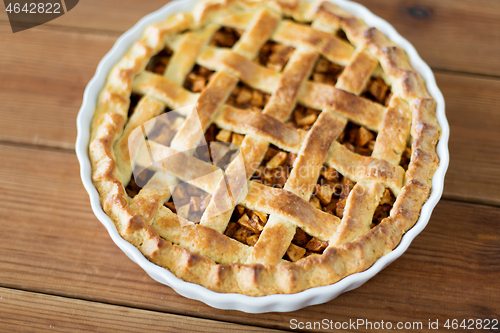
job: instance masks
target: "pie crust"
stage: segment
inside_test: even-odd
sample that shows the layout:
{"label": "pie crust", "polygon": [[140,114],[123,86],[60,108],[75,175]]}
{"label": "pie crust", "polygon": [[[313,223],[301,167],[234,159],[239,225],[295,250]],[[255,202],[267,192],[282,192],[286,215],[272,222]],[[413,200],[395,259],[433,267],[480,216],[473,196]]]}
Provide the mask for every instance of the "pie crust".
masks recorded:
{"label": "pie crust", "polygon": [[[441,133],[435,116],[436,103],[428,93],[423,79],[411,66],[405,52],[378,30],[327,1],[310,3],[298,0],[223,0],[200,2],[193,12],[177,14],[147,28],[142,36],[113,68],[99,97],[91,127],[90,154],[93,182],[99,193],[103,209],[115,224],[120,235],[140,250],[148,260],[169,270],[181,279],[201,285],[216,292],[244,294],[254,296],[296,293],[312,287],[330,285],[351,274],[365,270],[398,245],[404,233],[415,224],[430,193],[432,176],[440,163],[435,149]],[[203,131],[217,130],[217,140],[237,142],[244,160],[243,168],[233,160],[225,172],[225,178],[205,177],[203,182],[195,182],[179,195],[206,192],[209,196],[191,199],[203,208],[185,205],[195,212],[186,219],[169,201],[172,194],[168,188],[156,185],[165,172],[153,175],[141,189],[135,184],[130,153],[131,135],[136,129],[168,110],[175,110],[185,120],[166,146],[150,140],[148,148],[158,154],[174,151],[186,151],[196,146],[199,138],[190,131],[190,122],[199,119]],[[242,186],[235,194],[241,205],[220,214],[210,214],[222,192],[222,179]],[[180,178],[186,173],[208,167],[195,161],[196,153],[177,168],[172,164],[162,166],[163,170]],[[290,166],[288,177],[268,176],[266,168],[277,165]],[[334,190],[330,185],[334,179],[352,187],[333,202]],[[339,172],[330,178],[328,170]],[[312,171],[302,175],[301,168]],[[134,97],[139,101],[131,108]],[[246,173],[247,180],[237,176]],[[193,215],[201,220],[191,222]]]}

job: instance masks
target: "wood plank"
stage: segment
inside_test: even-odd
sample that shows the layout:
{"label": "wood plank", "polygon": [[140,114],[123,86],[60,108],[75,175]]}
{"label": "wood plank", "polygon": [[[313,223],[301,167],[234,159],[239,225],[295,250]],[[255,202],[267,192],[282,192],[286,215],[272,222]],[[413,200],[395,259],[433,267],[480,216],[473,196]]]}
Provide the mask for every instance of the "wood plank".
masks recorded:
{"label": "wood plank", "polygon": [[12,332],[43,332],[47,331],[54,332],[132,332],[157,330],[161,332],[169,331],[176,332],[182,331],[197,332],[269,332],[269,329],[203,319],[168,314],[145,310],[60,297],[10,289],[0,288],[0,321],[2,330]]}
{"label": "wood plank", "polygon": [[445,97],[447,118],[450,125],[450,139],[449,143],[450,157],[450,165],[446,176],[444,194],[445,198],[481,203],[500,206],[500,114],[499,110],[500,100],[500,80],[449,74],[436,74],[438,85],[441,89]]}
{"label": "wood plank", "polygon": [[0,118],[0,141],[17,142],[72,149],[76,138],[76,116],[80,107],[85,87],[92,77],[100,60],[112,46],[116,38],[106,35],[66,32],[38,29],[12,34],[5,25],[0,25],[0,69]]}
{"label": "wood plank", "polygon": [[[2,68],[0,75],[0,114],[0,141],[73,149],[76,133],[76,116],[81,104],[84,88],[92,76],[99,61],[112,46],[116,36],[73,32],[63,32],[47,28],[24,31],[19,34],[0,33],[0,42],[4,46],[0,50]],[[468,75],[459,75],[437,72],[436,77],[447,103],[447,114],[451,127],[450,149],[452,157],[452,163],[446,179],[445,197],[455,199],[491,204],[500,205],[500,177],[497,171],[500,166],[500,140],[496,140],[500,126],[500,114],[497,110],[500,103],[500,80]]]}
{"label": "wood plank", "polygon": [[500,43],[492,41],[500,41],[500,2],[493,0],[443,0],[439,1],[427,0],[391,0],[387,1],[373,0],[355,0],[364,5],[375,14],[388,21],[404,37],[413,44],[420,55],[431,67],[441,69],[463,72],[500,76],[500,63],[497,56],[500,51]]}
{"label": "wood plank", "polygon": [[[414,45],[431,67],[457,71],[490,75],[500,75],[500,63],[497,56],[500,51],[500,43],[494,42],[500,40],[500,2],[493,0],[464,0],[460,1],[450,0],[435,1],[431,0],[389,0],[385,1],[375,0],[357,0],[377,15],[385,19],[390,23],[407,39]],[[161,7],[170,1],[153,0],[140,2],[129,0],[87,0],[79,3],[77,7],[63,16],[46,24],[50,26],[100,31],[109,31],[120,34],[129,29],[143,16]],[[0,20],[6,21],[6,12],[0,12]]]}
{"label": "wood plank", "polygon": [[[125,0],[121,1],[117,0],[87,0],[85,1],[80,1],[74,9],[58,18],[45,24],[47,26],[69,28],[74,28],[83,30],[106,31],[113,32],[116,34],[120,34],[131,28],[138,21],[144,16],[159,9],[172,0],[153,0],[143,1]],[[0,21],[7,21],[7,14],[3,9],[0,13]]]}
{"label": "wood plank", "polygon": [[0,145],[0,159],[0,282],[0,286],[132,307],[273,328],[289,329],[292,318],[302,321],[327,319],[337,321],[361,318],[373,321],[422,321],[452,318],[499,318],[500,310],[498,280],[500,276],[500,231],[498,227],[500,208],[452,202],[444,200],[437,206],[426,230],[414,240],[408,251],[400,258],[363,286],[323,305],[314,306],[290,313],[273,313],[256,315],[213,309],[199,302],[180,297],[171,289],[155,282],[116,247],[91,211],[87,195],[80,183],[76,158],[72,153]]}

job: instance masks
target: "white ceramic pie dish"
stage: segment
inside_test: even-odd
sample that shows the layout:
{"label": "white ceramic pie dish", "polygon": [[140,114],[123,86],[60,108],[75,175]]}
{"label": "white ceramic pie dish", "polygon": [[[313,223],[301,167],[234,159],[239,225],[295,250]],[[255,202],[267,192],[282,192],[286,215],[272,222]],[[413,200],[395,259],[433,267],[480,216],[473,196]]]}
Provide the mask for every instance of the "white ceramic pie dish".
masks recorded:
{"label": "white ceramic pie dish", "polygon": [[251,313],[258,313],[274,311],[282,312],[295,310],[307,306],[327,302],[342,293],[359,287],[405,252],[412,241],[426,226],[433,210],[442,195],[445,174],[449,163],[448,141],[449,135],[449,127],[445,114],[445,103],[441,92],[437,86],[431,69],[420,57],[415,49],[407,40],[400,36],[392,26],[382,19],[376,16],[363,6],[346,0],[330,0],[345,10],[363,19],[370,26],[376,27],[406,51],[410,58],[410,63],[425,79],[428,91],[437,102],[437,118],[442,131],[441,137],[437,147],[437,152],[440,159],[440,165],[432,180],[432,189],[430,197],[421,210],[421,215],[415,226],[404,235],[399,245],[390,253],[382,257],[366,271],[348,276],[338,282],[328,286],[312,288],[296,294],[255,297],[237,294],[216,293],[201,286],[183,281],[176,277],[166,269],[156,265],[147,260],[139,250],[120,236],[114,224],[101,207],[98,193],[92,182],[90,161],[88,151],[91,122],[99,93],[103,88],[108,74],[112,67],[141,35],[146,26],[163,20],[174,13],[190,11],[199,0],[176,0],[140,20],[135,26],[120,37],[111,50],[101,61],[94,76],[86,87],[82,105],[77,118],[78,135],[76,145],[76,152],[80,165],[81,176],[84,186],[89,194],[92,208],[95,214],[108,231],[112,239],[127,256],[140,266],[155,280],[170,287],[183,296],[201,301],[215,308],[238,310]]}

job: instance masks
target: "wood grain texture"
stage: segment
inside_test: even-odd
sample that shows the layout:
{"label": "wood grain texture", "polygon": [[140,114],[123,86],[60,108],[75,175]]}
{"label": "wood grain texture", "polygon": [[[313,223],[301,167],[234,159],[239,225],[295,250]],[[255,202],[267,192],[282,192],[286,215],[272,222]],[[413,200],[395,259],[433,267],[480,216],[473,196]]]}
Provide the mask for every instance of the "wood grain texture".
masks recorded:
{"label": "wood grain texture", "polygon": [[279,332],[274,330],[196,318],[167,314],[144,310],[60,297],[10,289],[0,288],[0,316],[1,330],[5,332],[126,332],[151,331],[170,332]]}
{"label": "wood grain texture", "polygon": [[[431,67],[456,71],[500,76],[500,64],[497,60],[500,48],[500,2],[493,0],[443,0],[439,1],[427,0],[357,0],[375,14],[385,19],[395,27],[401,35],[410,41],[417,49],[422,57]],[[48,23],[48,26],[95,31],[108,31],[116,34],[120,34],[131,28],[142,17],[162,7],[168,0],[153,0],[140,2],[131,0],[86,0],[79,3],[73,10],[61,17]],[[7,21],[5,11],[0,11],[0,20]]]}
{"label": "wood grain texture", "polygon": [[391,0],[387,1],[371,0],[356,0],[375,14],[388,21],[404,37],[414,46],[422,57],[431,67],[455,71],[500,76],[500,63],[497,58],[500,48],[500,2],[493,0],[442,0],[438,1],[428,0]]}
{"label": "wood grain texture", "polygon": [[[0,73],[0,114],[0,141],[72,149],[76,138],[76,117],[82,100],[84,88],[92,76],[99,61],[111,47],[116,37],[104,34],[100,35],[89,33],[61,31],[47,28],[24,31],[19,34],[0,33],[0,55],[2,66]],[[450,147],[452,162],[446,181],[444,197],[500,206],[500,176],[498,172],[500,168],[500,140],[498,140],[500,128],[500,114],[497,109],[500,104],[500,80],[467,75],[460,75],[438,72],[436,75],[438,84],[444,95],[447,105],[446,113],[451,127]]]}
{"label": "wood grain texture", "polygon": [[201,303],[177,295],[173,290],[154,281],[118,249],[91,211],[87,195],[80,183],[76,158],[71,153],[0,145],[0,156],[9,156],[0,160],[0,266],[0,286],[125,306],[267,327],[287,329],[292,318],[304,321],[328,319],[336,321],[362,318],[370,320],[399,321],[455,318],[499,318],[500,312],[498,280],[500,276],[500,229],[497,224],[500,219],[500,208],[443,201],[436,208],[427,228],[417,237],[404,255],[363,286],[323,305],[314,306],[290,313],[273,313],[256,315],[213,309]]}
{"label": "wood grain texture", "polygon": [[500,80],[452,74],[436,74],[438,85],[441,89],[445,97],[447,118],[450,125],[450,139],[449,143],[450,157],[450,164],[445,180],[444,197],[464,201],[500,206],[500,114],[499,110],[500,100]]}
{"label": "wood grain texture", "polygon": [[[151,0],[145,1],[123,0],[86,0],[84,1],[79,1],[78,5],[72,10],[59,18],[45,24],[47,26],[62,28],[70,28],[82,30],[97,31],[106,31],[120,34],[131,28],[138,21],[144,16],[159,9],[163,6],[170,2],[170,0]],[[0,4],[0,21],[7,22],[7,15]]]}
{"label": "wood grain texture", "polygon": [[0,69],[0,118],[0,141],[6,141],[72,149],[76,138],[76,116],[81,105],[85,87],[92,77],[100,60],[111,48],[116,38],[111,36],[76,32],[62,32],[43,28],[12,34],[7,25],[0,25]]}

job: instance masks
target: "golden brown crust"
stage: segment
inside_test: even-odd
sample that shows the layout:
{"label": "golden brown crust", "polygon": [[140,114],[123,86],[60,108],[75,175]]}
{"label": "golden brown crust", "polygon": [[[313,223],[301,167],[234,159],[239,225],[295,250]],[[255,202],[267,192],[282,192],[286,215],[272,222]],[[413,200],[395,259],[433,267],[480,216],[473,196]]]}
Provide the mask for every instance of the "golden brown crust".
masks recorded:
{"label": "golden brown crust", "polygon": [[273,214],[283,219],[293,221],[295,225],[301,227],[311,235],[318,237],[324,240],[328,239],[336,225],[340,222],[339,218],[335,216],[314,208],[310,203],[299,196],[287,190],[271,188],[251,181],[248,194],[243,203],[246,207],[264,212],[269,214]]}
{"label": "golden brown crust", "polygon": [[252,59],[256,57],[259,50],[269,39],[272,33],[275,29],[280,20],[279,15],[264,7],[253,19],[250,23],[247,29],[240,39],[234,47],[234,52],[242,55],[248,59]]}
{"label": "golden brown crust", "polygon": [[351,93],[358,95],[362,92],[370,76],[370,74],[374,72],[378,64],[377,59],[372,56],[365,50],[361,49],[353,56],[352,60],[339,77],[336,87]]}
{"label": "golden brown crust", "polygon": [[394,165],[387,161],[378,159],[373,157],[363,156],[356,154],[337,142],[333,142],[326,160],[327,165],[334,168],[347,177],[357,182],[370,181],[380,182],[392,190],[394,194],[398,194],[400,189],[403,184],[404,170],[402,167]]}
{"label": "golden brown crust", "polygon": [[234,132],[244,134],[253,134],[275,145],[280,148],[293,152],[298,152],[305,138],[306,132],[289,127],[277,119],[265,113],[247,111],[239,109],[226,105],[223,109],[220,115],[214,122],[220,127]]}
{"label": "golden brown crust", "polygon": [[327,84],[312,82],[308,82],[301,96],[299,96],[299,102],[308,107],[316,109],[328,109],[339,113],[349,118],[354,122],[373,130],[378,130],[381,122],[384,109],[382,105],[373,102]]}
{"label": "golden brown crust", "polygon": [[[93,180],[100,195],[103,209],[115,224],[120,235],[135,246],[151,261],[170,270],[178,277],[218,292],[233,292],[256,296],[281,293],[295,293],[312,287],[332,284],[346,276],[367,269],[378,259],[395,248],[403,235],[417,221],[422,206],[429,196],[432,177],[439,163],[435,148],[441,134],[435,115],[436,103],[427,93],[423,79],[410,65],[406,53],[378,30],[367,26],[364,22],[329,2],[308,3],[297,0],[254,1],[224,0],[216,2],[205,1],[191,14],[178,14],[147,28],[143,36],[112,69],[98,102],[91,128],[90,154]],[[291,190],[270,189],[251,182],[243,204],[273,213],[265,229],[265,236],[252,248],[226,237],[218,229],[185,221],[162,205],[170,196],[169,191],[156,186],[165,180],[157,177],[133,199],[129,198],[124,188],[132,173],[127,152],[130,135],[137,126],[158,114],[163,106],[178,110],[189,119],[197,111],[203,131],[213,122],[247,135],[241,146],[247,177],[251,176],[264,156],[270,141],[290,151],[299,151],[299,165],[306,145],[318,156],[312,160],[313,175],[307,182],[311,182],[323,162],[336,167],[344,175],[358,182],[357,187],[366,190],[367,195],[349,194],[346,218],[340,219],[315,209],[307,200],[310,194],[296,190],[301,178],[289,178]],[[297,103],[322,111],[322,117],[331,128],[343,117],[379,133],[373,157],[360,157],[334,141],[337,129],[329,133],[316,125],[306,136],[298,130],[279,130],[280,124],[266,130],[261,124],[268,117],[275,117],[269,122],[286,121]],[[238,79],[256,89],[273,94],[262,115],[245,119],[243,126],[237,124],[224,103]],[[331,240],[330,247],[321,255],[313,255],[292,263],[279,260],[290,243],[297,226],[324,240]],[[282,74],[253,62],[259,48],[269,39],[297,47]],[[392,89],[393,96],[389,109],[359,96],[369,76],[375,69],[375,58]],[[335,87],[307,80],[319,54],[346,67],[346,71]],[[200,95],[183,89],[181,81],[195,63],[218,72]],[[232,50],[207,46],[216,26],[221,23],[247,30]],[[390,216],[371,229],[367,229],[367,217],[386,186],[397,196]],[[162,76],[143,71],[150,58],[168,44],[174,50],[173,63]],[[171,147],[179,152],[195,146],[200,137],[199,133],[190,132],[186,122]],[[412,158],[404,179],[402,168],[397,165],[409,133],[412,140]],[[138,112],[126,123],[131,91],[145,95]],[[203,189],[212,194],[217,192],[218,177]],[[339,28],[343,30],[354,47],[334,35]],[[299,22],[312,22],[311,27],[283,18],[284,14]],[[216,222],[219,227],[227,225],[227,216]],[[396,142],[394,152],[387,151],[388,142]],[[181,39],[177,38],[181,31],[192,30]],[[350,164],[360,167],[363,171],[348,169]],[[360,204],[369,208],[366,212],[356,209]],[[359,80],[352,79],[357,72],[362,76]],[[281,234],[283,244],[274,241]]]}
{"label": "golden brown crust", "polygon": [[356,184],[352,190],[353,194],[348,197],[347,203],[345,209],[344,216],[336,234],[329,241],[329,246],[338,246],[347,242],[350,242],[359,236],[365,233],[370,229],[371,219],[383,193],[385,187],[380,183],[371,183],[367,185]]}
{"label": "golden brown crust", "polygon": [[344,41],[332,34],[293,22],[289,20],[283,20],[277,29],[274,35],[275,40],[284,44],[296,47],[301,47],[306,46],[311,48],[323,55],[329,60],[337,62],[340,64],[348,64],[354,52],[354,47],[350,44]]}
{"label": "golden brown crust", "polygon": [[309,234],[322,240],[329,240],[338,222],[338,218],[316,209],[308,202],[313,190],[312,184],[316,184],[322,166],[331,144],[338,136],[346,121],[341,117],[324,111],[310,130],[294,164],[294,168],[281,193],[273,196],[269,195],[270,191],[265,190],[261,184],[252,186],[261,189],[256,197],[250,190],[245,202],[251,207],[266,212],[261,206],[275,207],[264,229],[247,260],[247,263],[258,263],[271,265],[278,263],[287,250],[296,231],[296,226],[300,227]]}

